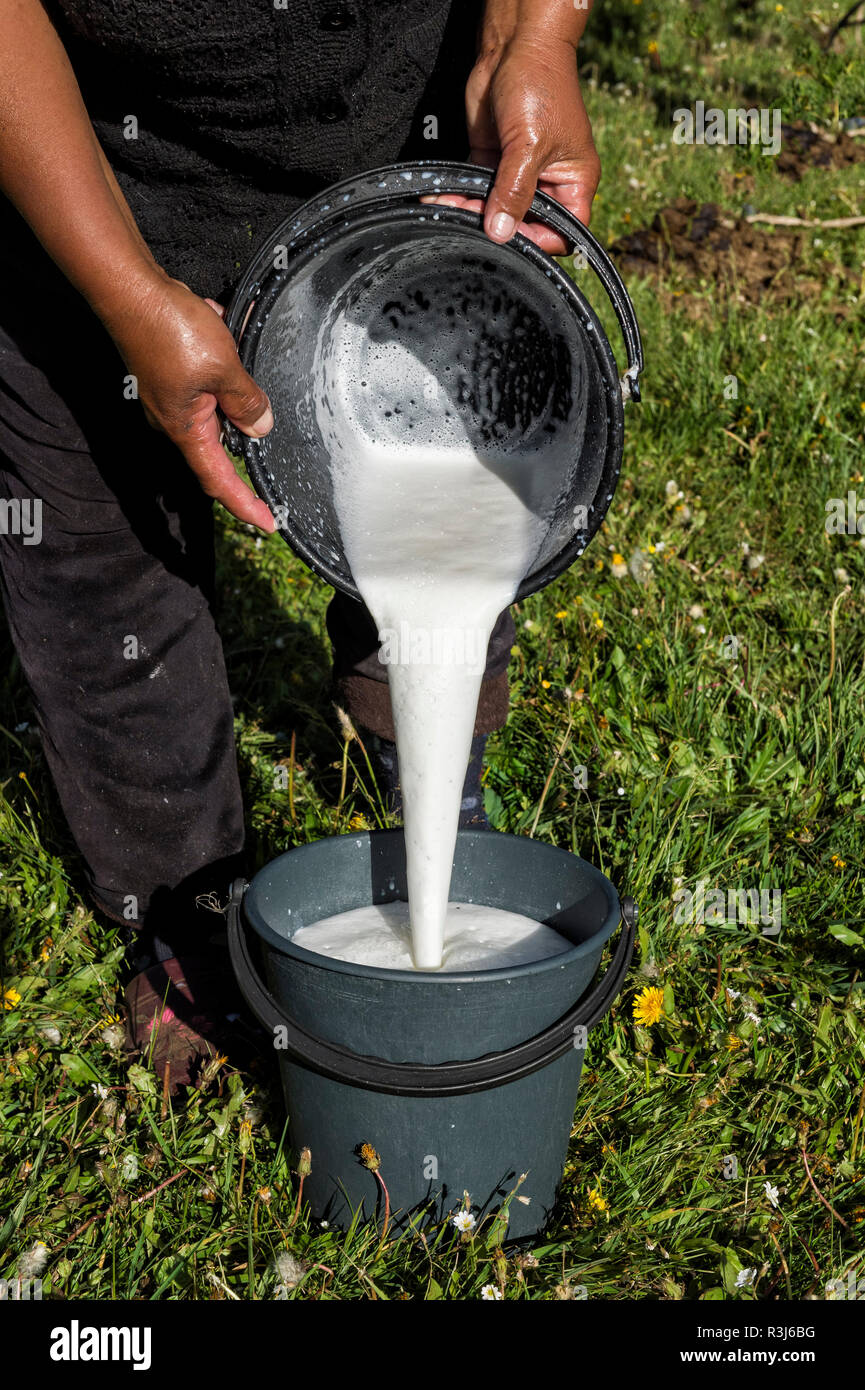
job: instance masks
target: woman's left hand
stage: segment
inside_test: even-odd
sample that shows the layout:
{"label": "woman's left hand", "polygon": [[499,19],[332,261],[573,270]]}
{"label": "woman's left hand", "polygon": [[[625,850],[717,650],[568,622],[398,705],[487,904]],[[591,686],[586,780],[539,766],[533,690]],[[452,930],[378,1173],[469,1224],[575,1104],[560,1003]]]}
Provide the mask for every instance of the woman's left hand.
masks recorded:
{"label": "woman's left hand", "polygon": [[466,103],[471,163],[497,168],[494,186],[487,201],[442,194],[433,201],[484,213],[484,229],[495,242],[506,243],[517,230],[553,255],[565,254],[568,246],[556,232],[537,223],[522,223],[537,189],[554,197],[586,225],[600,177],[600,164],[579,85],[575,45],[566,39],[543,34],[537,36],[518,31],[504,43],[484,46],[467,82]]}

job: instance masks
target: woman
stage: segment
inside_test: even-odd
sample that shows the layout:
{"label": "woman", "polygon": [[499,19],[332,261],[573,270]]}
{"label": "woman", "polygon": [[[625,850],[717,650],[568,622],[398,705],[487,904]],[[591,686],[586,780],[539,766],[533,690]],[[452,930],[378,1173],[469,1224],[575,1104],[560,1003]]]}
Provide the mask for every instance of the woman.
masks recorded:
{"label": "woman", "polygon": [[[600,171],[577,79],[576,49],[589,11],[572,0],[345,0],[231,0],[205,7],[192,0],[0,0],[0,225],[7,282],[0,311],[0,498],[42,503],[42,540],[36,546],[11,533],[0,536],[0,570],[8,622],[33,695],[45,753],[97,907],[114,920],[143,929],[148,950],[163,962],[129,987],[136,1040],[145,1036],[168,980],[187,997],[207,995],[209,971],[180,965],[175,953],[199,952],[207,933],[194,906],[197,896],[224,891],[242,866],[243,824],[229,692],[213,611],[213,497],[240,520],[273,531],[271,512],[241,480],[221,446],[217,407],[251,438],[266,434],[274,423],[268,399],[242,367],[219,310],[253,245],[301,202],[340,177],[403,157],[470,158],[499,168],[483,221],[493,240],[509,241],[540,185],[587,222]],[[381,738],[387,763],[391,713],[371,621],[359,606],[340,598],[328,614],[337,675],[349,714]],[[504,614],[493,637],[476,733],[481,738],[505,720],[509,619]],[[172,1080],[185,1076],[204,1027],[191,1019],[221,1007],[199,997],[177,1046],[163,1028],[156,1061],[173,1058]],[[565,249],[552,231],[529,232],[549,251]]]}

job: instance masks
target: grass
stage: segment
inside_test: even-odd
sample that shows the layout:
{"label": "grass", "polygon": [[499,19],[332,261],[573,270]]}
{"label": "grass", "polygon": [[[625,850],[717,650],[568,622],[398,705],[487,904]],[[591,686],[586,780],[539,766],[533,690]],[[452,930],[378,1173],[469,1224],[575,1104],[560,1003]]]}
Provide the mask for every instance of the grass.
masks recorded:
{"label": "grass", "polygon": [[[865,401],[860,333],[863,229],[807,232],[797,267],[802,297],[750,306],[678,279],[629,282],[646,342],[644,404],[629,408],[624,474],[606,523],[581,565],[518,607],[510,723],[491,741],[485,799],[496,826],[570,848],[596,863],[642,905],[638,953],[623,996],[591,1040],[560,1201],[548,1232],[528,1256],[500,1250],[501,1230],[487,1226],[465,1238],[451,1226],[394,1240],[362,1226],[343,1236],[297,1214],[297,1156],[287,1151],[282,1104],[271,1075],[230,1079],[168,1102],[148,1072],[114,1048],[120,951],[83,902],[79,866],[33,735],[30,697],[14,656],[2,681],[3,988],[12,992],[2,1015],[0,1273],[8,1276],[38,1239],[47,1245],[46,1292],[88,1298],[265,1299],[275,1295],[274,1257],[289,1250],[302,1265],[282,1272],[284,1295],[297,1298],[475,1298],[490,1284],[510,1299],[783,1299],[824,1296],[826,1283],[862,1270],[865,1074],[863,839],[865,764],[863,642],[865,554],[856,536],[825,533],[825,501],[860,488]],[[606,174],[592,225],[605,243],[644,223],[681,192],[738,213],[745,198],[761,211],[825,218],[862,213],[865,164],[789,182],[756,150],[672,146],[671,110],[699,99],[725,107],[753,100],[828,128],[865,110],[865,69],[853,31],[822,55],[816,25],[836,20],[839,6],[647,4],[599,8],[583,55],[588,101]],[[219,544],[222,616],[254,869],[294,843],[381,822],[330,707],[324,615],[328,594],[276,540],[262,541],[223,516]],[[681,920],[681,890],[771,889],[783,893],[783,931],[766,935],[760,923]],[[632,1002],[645,987],[663,991],[663,1017],[649,1028],[634,1022]],[[276,763],[291,767],[287,786],[274,788]],[[837,278],[839,266],[856,271],[859,291]],[[378,1135],[382,1177],[387,1182],[387,1135]]]}

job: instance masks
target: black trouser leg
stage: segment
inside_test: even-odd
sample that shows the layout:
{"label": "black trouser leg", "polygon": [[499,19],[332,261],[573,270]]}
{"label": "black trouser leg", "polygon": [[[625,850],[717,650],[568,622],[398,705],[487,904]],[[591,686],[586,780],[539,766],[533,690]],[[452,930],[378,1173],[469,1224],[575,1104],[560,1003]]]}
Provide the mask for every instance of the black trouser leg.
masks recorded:
{"label": "black trouser leg", "polygon": [[[243,815],[233,736],[233,715],[222,651],[212,612],[213,558],[212,506],[174,446],[147,426],[137,401],[124,399],[124,367],[98,323],[71,293],[59,285],[49,301],[3,306],[4,331],[0,331],[0,498],[6,498],[7,534],[0,535],[0,579],[10,630],[34,699],[46,758],[69,826],[84,859],[86,880],[95,903],[117,920],[145,926],[170,941],[172,931],[197,935],[193,905],[198,894],[223,891],[242,865]],[[14,531],[15,505],[41,503],[41,540],[32,545]]]}

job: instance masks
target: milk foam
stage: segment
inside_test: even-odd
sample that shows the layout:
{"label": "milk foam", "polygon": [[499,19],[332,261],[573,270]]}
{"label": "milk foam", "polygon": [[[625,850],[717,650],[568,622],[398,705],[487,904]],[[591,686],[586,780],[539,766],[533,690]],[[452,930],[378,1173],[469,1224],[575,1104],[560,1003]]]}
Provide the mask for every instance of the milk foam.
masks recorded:
{"label": "milk foam", "polygon": [[[477,904],[450,903],[446,909],[444,950],[440,968],[443,973],[491,969],[520,965],[550,957],[570,949],[572,943],[557,931],[521,915]],[[292,938],[293,943],[314,952],[355,963],[389,969],[410,970],[414,968],[412,945],[413,926],[409,926],[409,904],[400,902],[366,906],[339,914],[299,930]]]}

